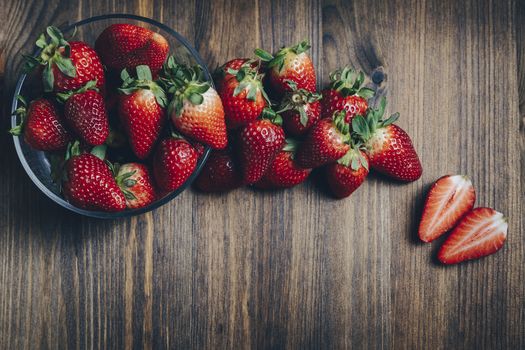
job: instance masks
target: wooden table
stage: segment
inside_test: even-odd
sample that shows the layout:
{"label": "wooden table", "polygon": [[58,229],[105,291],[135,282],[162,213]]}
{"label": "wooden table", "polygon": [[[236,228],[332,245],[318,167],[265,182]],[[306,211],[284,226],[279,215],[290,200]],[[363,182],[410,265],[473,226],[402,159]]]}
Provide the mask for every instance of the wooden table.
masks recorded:
{"label": "wooden table", "polygon": [[[373,176],[349,199],[336,201],[310,183],[279,193],[262,193],[243,188],[226,195],[207,195],[187,191],[167,205],[148,214],[124,220],[106,221],[78,217],[60,208],[37,191],[18,162],[10,136],[2,131],[0,162],[0,348],[170,348],[414,348],[525,348],[524,194],[525,170],[523,120],[525,101],[525,4],[512,1],[257,1],[253,3],[228,1],[184,1],[74,2],[6,1],[0,6],[0,65],[3,83],[4,131],[8,126],[8,106],[20,65],[20,54],[27,51],[45,26],[112,12],[133,13],[158,19],[186,36],[212,68],[234,57],[250,56],[255,46],[270,50],[308,38],[312,44],[311,52],[322,86],[328,81],[328,72],[347,63],[369,72],[378,66],[385,66],[390,111],[401,112],[400,124],[412,137],[425,169],[421,181],[401,185]],[[493,207],[509,216],[509,237],[503,251],[482,260],[449,267],[440,266],[434,259],[439,244],[420,244],[415,235],[425,190],[437,177],[449,173],[469,174],[477,188],[477,205]]]}

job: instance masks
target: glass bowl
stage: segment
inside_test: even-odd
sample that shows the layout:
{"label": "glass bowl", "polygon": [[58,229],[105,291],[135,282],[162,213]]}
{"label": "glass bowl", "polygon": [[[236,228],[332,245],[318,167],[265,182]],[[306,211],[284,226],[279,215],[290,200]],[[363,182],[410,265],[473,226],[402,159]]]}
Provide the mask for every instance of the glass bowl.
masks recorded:
{"label": "glass bowl", "polygon": [[[25,143],[23,136],[13,136],[14,145],[20,161],[29,177],[40,190],[53,201],[66,209],[85,216],[100,218],[110,218],[129,217],[147,212],[166,204],[190,186],[202,168],[210,152],[210,148],[206,147],[204,154],[200,157],[194,172],[181,187],[145,207],[134,209],[129,209],[119,212],[90,211],[76,207],[63,198],[57,185],[52,180],[51,175],[50,162],[45,152],[35,150]],[[73,40],[83,40],[93,47],[97,37],[109,25],[119,23],[129,23],[145,27],[164,36],[170,44],[170,54],[174,55],[179,62],[193,65],[198,64],[203,67],[206,79],[213,85],[210,73],[200,56],[184,37],[174,30],[163,24],[148,18],[126,14],[110,14],[88,18],[73,24],[63,26],[60,28],[67,38],[77,29]],[[33,75],[27,79],[26,74],[21,74],[15,89],[12,104],[12,112],[14,113],[18,106],[17,95],[21,94],[29,100],[34,98],[34,88],[37,78]],[[18,124],[17,116],[13,115],[11,121],[12,128]]]}

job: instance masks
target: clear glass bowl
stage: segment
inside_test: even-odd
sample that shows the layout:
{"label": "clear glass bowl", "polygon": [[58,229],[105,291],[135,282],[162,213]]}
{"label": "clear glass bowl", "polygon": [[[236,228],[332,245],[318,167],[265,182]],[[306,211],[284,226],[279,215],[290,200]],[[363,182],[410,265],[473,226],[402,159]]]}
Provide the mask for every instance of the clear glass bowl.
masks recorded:
{"label": "clear glass bowl", "polygon": [[[63,198],[57,185],[52,181],[50,173],[50,162],[45,152],[35,150],[25,143],[22,135],[13,137],[15,148],[21,163],[29,177],[40,190],[52,200],[63,207],[81,215],[99,218],[111,218],[128,217],[144,213],[159,207],[170,201],[190,186],[202,168],[210,152],[210,147],[206,148],[204,155],[200,158],[194,172],[181,187],[145,207],[117,212],[91,211],[75,207]],[[203,67],[206,78],[213,84],[210,74],[202,59],[196,51],[183,36],[167,26],[151,19],[139,16],[126,14],[108,14],[89,18],[60,28],[67,38],[76,29],[76,33],[73,40],[81,40],[86,42],[94,48],[94,43],[99,34],[109,25],[119,23],[129,23],[145,27],[161,34],[167,39],[170,45],[170,54],[174,55],[180,62],[193,65],[198,64]],[[16,96],[20,94],[33,100],[37,82],[34,74],[28,80],[26,74],[22,74],[18,80],[13,97],[12,108],[13,114],[19,105]],[[18,124],[17,117],[13,115],[11,121],[12,128]]]}

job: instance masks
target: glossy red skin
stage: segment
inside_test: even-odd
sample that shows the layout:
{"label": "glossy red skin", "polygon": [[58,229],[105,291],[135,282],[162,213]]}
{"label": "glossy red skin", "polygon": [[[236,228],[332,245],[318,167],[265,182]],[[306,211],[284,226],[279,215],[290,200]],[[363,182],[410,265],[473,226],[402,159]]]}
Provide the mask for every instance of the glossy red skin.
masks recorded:
{"label": "glossy red skin", "polygon": [[368,107],[367,100],[357,95],[353,95],[345,97],[337,91],[332,89],[326,89],[322,91],[323,98],[321,100],[321,118],[331,118],[335,112],[346,110],[345,120],[348,124],[357,115],[365,115]]}
{"label": "glossy red skin", "polygon": [[35,149],[45,151],[55,151],[65,149],[67,145],[71,140],[71,136],[65,127],[63,119],[55,105],[47,99],[41,98],[31,102],[28,108],[26,119],[24,125],[24,138],[25,142]]}
{"label": "glossy red skin", "polygon": [[189,137],[195,140],[206,144],[215,149],[221,149],[225,148],[228,142],[226,128],[224,111],[220,97],[214,89],[210,87],[208,91],[203,94],[203,102],[198,105],[193,105],[190,101],[185,99],[181,113],[177,116],[175,108],[171,115],[171,119],[176,129],[184,135]]}
{"label": "glossy red skin", "polygon": [[371,167],[375,170],[397,180],[410,182],[419,179],[422,174],[422,167],[419,158],[407,133],[396,125],[392,124],[383,128],[377,129],[375,135],[366,144],[368,149],[367,154],[369,158]]}
{"label": "glossy red skin", "polygon": [[321,106],[319,101],[316,101],[312,103],[306,103],[304,106],[308,119],[306,125],[303,125],[300,120],[300,114],[295,110],[290,110],[282,113],[283,122],[283,126],[287,134],[294,136],[301,136],[305,134],[317,123],[320,118]]}
{"label": "glossy red skin", "polygon": [[126,207],[126,203],[124,195],[116,183],[110,170],[106,163],[92,154],[87,153],[71,157],[67,162],[65,171],[67,180],[63,184],[63,189],[65,197],[74,205],[80,208],[90,210],[96,210],[112,212],[124,210]]}
{"label": "glossy red skin", "polygon": [[332,119],[321,119],[310,131],[301,145],[298,150],[295,159],[298,165],[306,169],[318,167],[336,161],[345,155],[350,148],[350,146],[344,142],[343,134],[337,129]]}
{"label": "glossy red skin", "polygon": [[205,192],[225,192],[240,187],[242,183],[240,174],[232,156],[228,150],[213,150],[206,162],[202,170],[193,185],[198,189]]}
{"label": "glossy red skin", "polygon": [[235,77],[224,82],[223,87],[220,92],[220,96],[222,101],[225,114],[226,125],[230,129],[232,129],[247,125],[250,122],[256,119],[267,105],[267,103],[260,90],[256,94],[255,101],[251,101],[246,98],[247,94],[246,89],[240,92],[237,96],[233,96],[235,88],[240,84]]}
{"label": "glossy red skin", "polygon": [[[229,69],[238,70],[242,67],[243,64],[249,60],[248,58],[236,58],[227,62],[219,68],[218,74],[216,76],[215,83],[218,91],[222,90],[223,83],[228,80],[235,77],[235,76],[227,72]],[[253,66],[255,68],[255,62]]]}
{"label": "glossy red skin", "polygon": [[81,93],[72,95],[65,103],[64,116],[67,123],[71,128],[80,138],[83,142],[93,146],[100,145],[104,143],[109,134],[109,123],[104,98],[98,91],[91,90]]}
{"label": "glossy red skin", "polygon": [[178,189],[188,179],[195,169],[198,159],[198,155],[195,149],[185,140],[174,138],[169,138],[160,142],[155,153],[153,161],[153,171],[156,182],[160,189],[166,191],[172,191]]}
{"label": "glossy red skin", "polygon": [[[484,207],[480,207],[472,210],[466,214],[452,231],[437,253],[438,260],[444,264],[454,264],[469,260],[478,259],[493,254],[502,248],[506,240],[507,235],[508,225],[502,215],[493,209]],[[463,249],[465,245],[467,245],[467,249]],[[477,226],[477,230],[473,229]]]}
{"label": "glossy red skin", "polygon": [[293,80],[297,85],[297,89],[304,89],[311,92],[316,92],[316,76],[313,63],[308,55],[304,52],[298,55],[294,53],[290,52],[287,54],[283,68],[279,72],[279,67],[277,66],[272,67],[269,72],[269,83],[274,92],[275,95],[281,95],[292,90],[286,81],[287,80]]}
{"label": "glossy red skin", "polygon": [[261,180],[260,180],[254,184],[255,187],[263,189],[274,189],[289,188],[297,185],[305,181],[308,177],[312,169],[304,169],[297,166],[293,160],[293,152],[281,150],[278,154]]}
{"label": "glossy red skin", "polygon": [[127,208],[132,209],[144,207],[155,201],[156,197],[156,192],[152,176],[147,166],[139,163],[128,163],[120,166],[118,175],[125,174],[131,172],[136,172],[126,179],[137,181],[134,185],[129,187],[124,184],[121,185],[123,190],[131,192],[135,197],[135,199],[131,198],[130,199],[126,198],[126,204]]}
{"label": "glossy red skin", "polygon": [[125,68],[132,69],[139,65],[148,65],[153,74],[159,71],[167,57],[169,50],[169,45],[166,39],[160,34],[145,28],[130,24],[113,24],[105,29],[96,40],[95,47],[100,56],[103,63],[110,69],[120,71]]}
{"label": "glossy red skin", "polygon": [[54,83],[53,88],[54,92],[60,92],[76,90],[84,86],[87,82],[97,80],[96,88],[104,89],[105,79],[103,68],[100,59],[95,50],[83,42],[69,42],[71,50],[70,57],[76,69],[76,77],[72,78],[67,76],[60,71],[55,64],[52,67],[54,78]]}
{"label": "glossy red skin", "polygon": [[248,184],[253,184],[261,179],[283,146],[285,141],[285,136],[284,131],[281,127],[274,124],[268,120],[264,119],[254,121],[249,124],[240,131],[238,148],[239,154],[239,158],[243,183]]}
{"label": "glossy red skin", "polygon": [[142,89],[134,92],[129,95],[121,94],[119,100],[119,115],[125,131],[129,139],[130,146],[135,154],[139,159],[145,159],[150,155],[165,123],[166,119],[164,110],[157,102],[153,93],[150,90]]}
{"label": "glossy red skin", "polygon": [[[326,179],[329,187],[332,193],[335,198],[344,198],[350,196],[365,180],[369,172],[364,166],[360,166],[358,170],[354,170],[350,167],[336,162],[327,165],[325,169]],[[362,153],[366,160],[366,155],[362,152]]]}

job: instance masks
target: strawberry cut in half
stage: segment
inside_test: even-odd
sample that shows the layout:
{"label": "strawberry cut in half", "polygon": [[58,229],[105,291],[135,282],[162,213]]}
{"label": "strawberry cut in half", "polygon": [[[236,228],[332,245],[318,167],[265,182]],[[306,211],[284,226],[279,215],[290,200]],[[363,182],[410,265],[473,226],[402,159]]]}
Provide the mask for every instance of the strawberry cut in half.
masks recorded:
{"label": "strawberry cut in half", "polygon": [[490,208],[482,207],[476,208],[466,214],[447,239],[443,244],[438,253],[438,260],[444,264],[454,264],[468,260],[477,259],[494,253],[503,247],[507,234],[508,224],[502,213],[498,212]]}
{"label": "strawberry cut in half", "polygon": [[420,239],[425,242],[430,242],[439,237],[454,227],[461,218],[469,211],[473,208],[476,196],[474,188],[471,181],[468,177],[461,175],[446,175],[437,180],[431,187],[427,196],[418,232]]}

